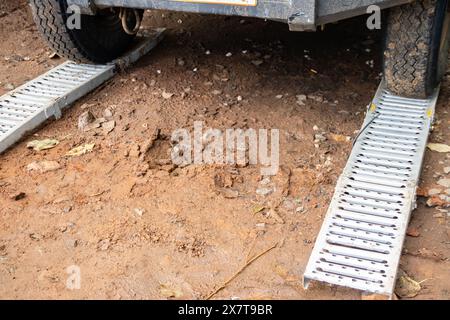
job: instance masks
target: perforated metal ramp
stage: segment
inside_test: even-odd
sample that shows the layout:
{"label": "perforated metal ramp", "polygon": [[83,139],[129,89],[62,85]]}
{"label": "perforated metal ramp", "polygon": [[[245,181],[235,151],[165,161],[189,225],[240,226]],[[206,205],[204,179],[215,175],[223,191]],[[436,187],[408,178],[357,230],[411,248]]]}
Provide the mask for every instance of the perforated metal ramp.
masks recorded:
{"label": "perforated metal ramp", "polygon": [[70,104],[89,92],[114,75],[114,66],[110,65],[104,66],[76,64],[69,61],[53,69],[47,73],[29,82],[10,93],[0,97],[0,153],[5,150],[16,142],[27,132],[35,128],[48,119],[53,116],[57,118],[61,117],[61,109]]}
{"label": "perforated metal ramp", "polygon": [[339,179],[331,202],[304,274],[304,285],[306,289],[310,281],[315,280],[385,295],[392,297],[403,244],[411,212],[415,207],[415,194],[427,141],[434,114],[439,88],[429,100],[408,99],[393,95],[386,91],[381,84],[368,111],[360,135],[355,144],[343,173]]}
{"label": "perforated metal ramp", "polygon": [[115,75],[115,69],[124,68],[149,52],[162,38],[165,29],[156,29],[151,34],[147,32],[126,55],[107,65],[100,65],[78,64],[68,61],[5,95],[0,97],[0,154],[22,138],[24,134],[34,129],[51,117],[60,118],[62,114],[61,110],[88,93]]}

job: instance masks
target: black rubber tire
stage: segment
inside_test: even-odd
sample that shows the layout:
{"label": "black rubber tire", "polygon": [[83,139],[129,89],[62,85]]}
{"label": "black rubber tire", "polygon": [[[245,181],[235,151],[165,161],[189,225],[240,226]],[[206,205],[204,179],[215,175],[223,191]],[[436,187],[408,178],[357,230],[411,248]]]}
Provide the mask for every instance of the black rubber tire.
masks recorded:
{"label": "black rubber tire", "polygon": [[[68,18],[66,0],[30,0],[30,5],[32,9],[34,19],[40,32],[48,43],[57,54],[68,59],[78,62],[87,63],[103,63],[108,62],[116,58],[125,52],[130,46],[135,36],[126,33],[123,28],[116,9],[106,9],[93,16],[89,15],[81,15],[81,29],[76,29],[70,30],[67,26],[66,22]],[[136,22],[132,14],[128,25],[132,26]],[[142,10],[139,14],[143,14]]]}
{"label": "black rubber tire", "polygon": [[449,0],[417,0],[412,3],[396,7],[389,11],[387,21],[384,56],[384,76],[388,90],[399,95],[415,98],[426,98],[430,96],[442,78],[446,70],[450,36],[449,27]]}

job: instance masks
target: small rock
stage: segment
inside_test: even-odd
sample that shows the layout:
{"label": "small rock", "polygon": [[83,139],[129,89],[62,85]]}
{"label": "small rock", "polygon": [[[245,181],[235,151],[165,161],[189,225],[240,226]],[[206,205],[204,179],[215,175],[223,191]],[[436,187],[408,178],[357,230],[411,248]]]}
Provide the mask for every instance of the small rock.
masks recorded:
{"label": "small rock", "polygon": [[420,233],[418,229],[414,227],[409,227],[406,232],[407,235],[411,237],[419,237],[420,235]]}
{"label": "small rock", "polygon": [[140,146],[138,144],[134,144],[131,148],[129,152],[129,156],[133,158],[139,158],[140,154],[141,154],[140,150]]}
{"label": "small rock", "polygon": [[265,230],[266,228],[266,224],[264,223],[258,223],[254,226],[258,229],[261,230]]}
{"label": "small rock", "polygon": [[72,206],[68,206],[63,208],[63,213],[67,214],[68,213],[71,211],[72,211]]}
{"label": "small rock", "polygon": [[71,197],[67,196],[64,196],[57,198],[51,202],[54,204],[60,204],[66,202],[71,201]]}
{"label": "small rock", "polygon": [[305,210],[303,206],[299,206],[301,207],[297,207],[295,210],[296,213],[303,213]]}
{"label": "small rock", "polygon": [[114,117],[113,116],[113,112],[111,108],[109,107],[107,108],[103,111],[103,117],[107,119],[110,118]]}
{"label": "small rock", "polygon": [[304,106],[305,104],[305,102],[307,98],[307,96],[303,94],[298,95],[296,96],[297,100],[296,103],[301,106]]}
{"label": "small rock", "polygon": [[221,193],[224,197],[224,198],[231,199],[237,198],[239,196],[239,192],[236,190],[235,190],[228,188],[222,188]]}
{"label": "small rock", "polygon": [[447,179],[443,178],[445,179],[440,179],[437,183],[442,186],[447,187],[445,188],[450,188],[450,179]]}
{"label": "small rock", "polygon": [[58,162],[54,161],[42,161],[38,162],[37,161],[30,163],[27,167],[27,171],[31,172],[32,171],[37,171],[41,173],[44,173],[57,170],[61,168],[61,166]]}
{"label": "small rock", "polygon": [[169,93],[165,91],[162,92],[162,97],[167,100],[172,98],[174,94],[173,93]]}
{"label": "small rock", "polygon": [[322,96],[314,95],[311,94],[307,96],[307,98],[316,102],[321,103],[325,100],[324,99]]}
{"label": "small rock", "polygon": [[450,173],[450,167],[446,167],[443,169],[445,174],[446,174]]}
{"label": "small rock", "polygon": [[265,62],[262,60],[255,60],[251,61],[252,64],[256,66],[259,66],[263,64]]}
{"label": "small rock", "polygon": [[100,240],[97,246],[98,249],[102,251],[105,251],[109,249],[111,243],[110,239],[102,239],[104,240]]}
{"label": "small rock", "polygon": [[177,61],[178,66],[184,66],[185,65],[185,61],[181,58],[178,58]]}
{"label": "small rock", "polygon": [[441,193],[441,190],[439,189],[431,189],[428,191],[428,195],[431,196],[437,195]]}
{"label": "small rock", "polygon": [[4,89],[9,90],[14,90],[15,88],[15,86],[13,84],[9,83],[5,85],[4,88]]}
{"label": "small rock", "polygon": [[438,206],[442,207],[443,206],[447,206],[448,204],[437,196],[433,196],[427,199],[426,205],[429,207],[434,207]]}
{"label": "small rock", "polygon": [[67,239],[65,242],[66,246],[69,248],[74,248],[78,246],[78,240],[76,239]]}
{"label": "small rock", "polygon": [[262,179],[259,183],[259,184],[264,186],[269,184],[271,182],[270,177],[266,177]]}
{"label": "small rock", "polygon": [[324,135],[320,134],[315,134],[314,139],[314,141],[315,143],[320,142],[325,142],[327,139]]}
{"label": "small rock", "polygon": [[102,127],[105,134],[108,134],[113,131],[116,125],[116,122],[113,120],[109,121],[108,121],[102,124]]}
{"label": "small rock", "polygon": [[90,111],[86,111],[80,115],[78,119],[78,129],[84,131],[89,125],[95,121],[95,117]]}
{"label": "small rock", "polygon": [[135,208],[134,211],[135,214],[141,217],[142,217],[145,212],[145,209],[137,208]]}
{"label": "small rock", "polygon": [[271,194],[274,190],[270,188],[259,188],[256,190],[256,194],[263,196],[267,196]]}
{"label": "small rock", "polygon": [[156,164],[161,166],[170,165],[172,164],[172,160],[170,159],[156,159],[155,162]]}
{"label": "small rock", "polygon": [[416,190],[416,195],[422,197],[428,197],[428,192],[425,188],[418,186]]}

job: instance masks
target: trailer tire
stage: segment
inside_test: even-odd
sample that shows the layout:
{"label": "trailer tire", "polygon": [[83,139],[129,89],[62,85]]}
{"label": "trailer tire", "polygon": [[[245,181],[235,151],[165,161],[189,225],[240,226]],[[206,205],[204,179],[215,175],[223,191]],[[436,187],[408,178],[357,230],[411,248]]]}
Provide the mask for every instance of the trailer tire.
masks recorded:
{"label": "trailer tire", "polygon": [[450,34],[449,27],[450,23],[449,0],[416,0],[415,2],[390,9],[387,20],[384,56],[384,76],[388,90],[396,94],[413,98],[426,98],[430,96],[439,83],[446,71]]}
{"label": "trailer tire", "polygon": [[[106,63],[116,58],[122,54],[128,49],[135,36],[126,33],[123,28],[117,10],[113,9],[106,9],[99,12],[95,15],[81,15],[80,19],[81,23],[81,29],[70,29],[67,25],[67,21],[70,14],[67,13],[67,0],[30,0],[30,5],[32,9],[33,17],[41,34],[47,42],[58,55],[77,62],[86,63]],[[131,26],[135,22],[135,17],[129,16]],[[143,10],[138,13],[143,15]]]}

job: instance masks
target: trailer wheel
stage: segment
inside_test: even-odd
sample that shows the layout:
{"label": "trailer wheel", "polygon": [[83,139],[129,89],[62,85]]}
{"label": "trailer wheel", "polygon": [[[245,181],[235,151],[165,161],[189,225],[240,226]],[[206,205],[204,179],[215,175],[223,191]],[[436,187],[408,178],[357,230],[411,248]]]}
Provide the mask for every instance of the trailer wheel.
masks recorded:
{"label": "trailer wheel", "polygon": [[410,4],[399,6],[390,10],[387,19],[386,38],[384,56],[384,76],[388,90],[399,95],[415,98],[425,98],[430,96],[439,83],[445,73],[447,64],[450,34],[449,28],[450,22],[449,0],[417,0]]}
{"label": "trailer wheel", "polygon": [[[105,9],[100,11],[95,15],[81,15],[81,29],[72,29],[68,27],[67,22],[70,14],[67,13],[67,0],[30,0],[30,4],[32,9],[34,19],[40,32],[51,47],[61,56],[77,62],[88,63],[104,63],[115,59],[127,50],[135,36],[127,33],[122,25],[122,21],[119,17],[120,13],[118,9]],[[131,27],[135,25],[137,20],[134,15],[128,15],[127,22]],[[144,11],[138,11],[141,18]]]}

